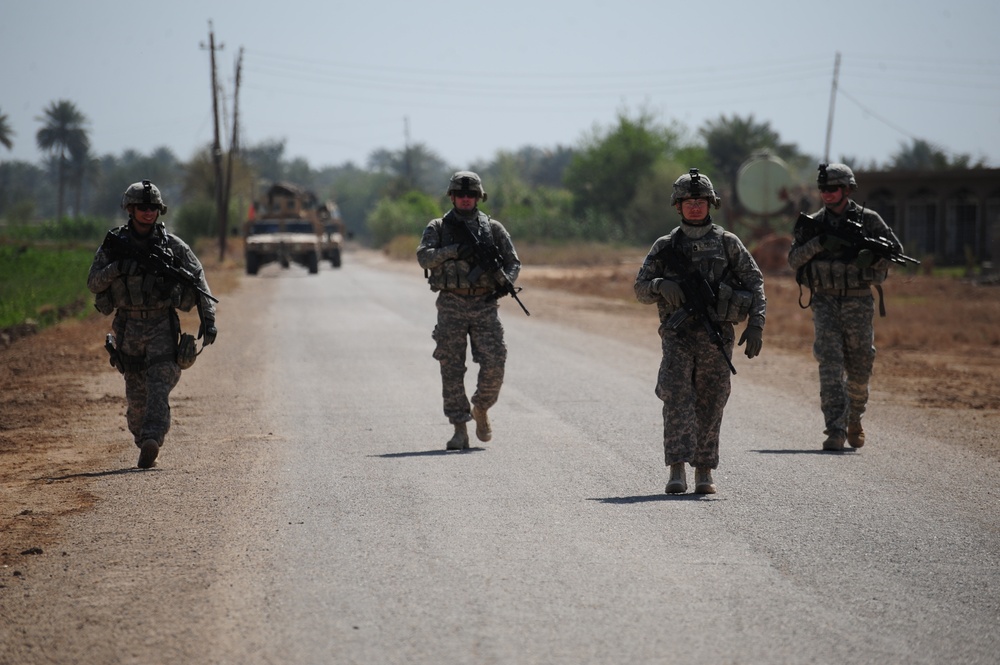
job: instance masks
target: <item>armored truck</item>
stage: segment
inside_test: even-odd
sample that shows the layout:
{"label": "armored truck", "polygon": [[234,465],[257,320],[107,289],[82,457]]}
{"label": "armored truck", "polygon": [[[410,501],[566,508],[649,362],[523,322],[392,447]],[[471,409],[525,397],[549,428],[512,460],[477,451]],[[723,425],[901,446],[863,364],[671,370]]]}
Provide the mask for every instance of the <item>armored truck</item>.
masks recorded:
{"label": "armored truck", "polygon": [[287,268],[293,263],[304,266],[311,275],[318,273],[320,259],[326,255],[327,233],[316,212],[317,204],[316,198],[311,192],[288,182],[277,182],[268,188],[263,199],[254,203],[243,228],[245,264],[246,274],[256,275],[261,267],[269,263],[277,262],[283,268]]}

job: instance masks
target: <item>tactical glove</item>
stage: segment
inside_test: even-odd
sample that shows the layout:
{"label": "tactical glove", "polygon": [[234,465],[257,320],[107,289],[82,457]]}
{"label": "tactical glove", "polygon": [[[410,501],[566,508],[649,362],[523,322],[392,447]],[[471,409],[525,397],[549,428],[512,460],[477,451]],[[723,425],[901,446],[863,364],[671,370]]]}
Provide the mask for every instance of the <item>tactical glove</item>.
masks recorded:
{"label": "tactical glove", "polygon": [[829,234],[825,234],[821,241],[824,249],[830,252],[836,252],[843,248],[851,246],[852,243],[837,236]]}
{"label": "tactical glove", "polygon": [[746,343],[745,354],[747,358],[754,358],[759,354],[762,348],[762,337],[763,331],[760,327],[748,325],[742,334],[738,343],[739,347]]}
{"label": "tactical glove", "polygon": [[867,249],[863,249],[858,254],[854,262],[854,263],[858,268],[863,269],[869,268],[875,262],[876,258],[873,252]]}
{"label": "tactical glove", "polygon": [[139,265],[137,261],[133,259],[125,258],[117,261],[118,268],[120,276],[129,276],[138,274],[139,270]]}
{"label": "tactical glove", "polygon": [[468,244],[460,244],[458,250],[458,259],[466,261],[471,261],[475,256],[475,250],[473,246]]}
{"label": "tactical glove", "polygon": [[680,307],[685,301],[683,291],[679,283],[668,279],[660,279],[655,285],[655,290],[664,300],[668,305],[674,308]]}
{"label": "tactical glove", "polygon": [[205,319],[201,324],[198,335],[198,340],[203,338],[203,347],[212,344],[216,340],[217,334],[217,329],[215,325],[215,321],[212,319]]}

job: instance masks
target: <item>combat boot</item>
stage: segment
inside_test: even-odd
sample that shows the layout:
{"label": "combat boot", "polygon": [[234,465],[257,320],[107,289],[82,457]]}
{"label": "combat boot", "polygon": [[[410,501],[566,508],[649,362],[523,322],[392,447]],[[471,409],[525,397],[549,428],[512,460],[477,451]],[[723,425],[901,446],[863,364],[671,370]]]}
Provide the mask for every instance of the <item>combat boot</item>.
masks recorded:
{"label": "combat boot", "polygon": [[860,448],[864,446],[865,440],[865,433],[860,423],[853,424],[849,424],[847,432],[847,443],[853,448]]}
{"label": "combat boot", "polygon": [[487,442],[491,440],[492,436],[491,424],[486,410],[476,405],[472,406],[471,414],[476,423],[476,436],[480,441]]}
{"label": "combat boot", "polygon": [[154,440],[148,439],[143,441],[140,450],[140,455],[136,466],[141,469],[147,469],[153,466],[158,455],[160,445]]}
{"label": "combat boot", "polygon": [[465,422],[455,423],[454,426],[455,431],[453,435],[446,445],[446,450],[464,450],[469,448],[469,439],[467,431],[467,426]]}
{"label": "combat boot", "polygon": [[665,488],[665,493],[672,494],[685,493],[687,489],[685,466],[684,462],[681,462],[670,465],[670,473],[669,480]]}
{"label": "combat boot", "polygon": [[843,451],[846,439],[846,434],[843,430],[837,429],[830,430],[827,438],[823,443],[822,450],[829,451]]}
{"label": "combat boot", "polygon": [[716,493],[716,486],[712,477],[710,468],[695,468],[695,493],[700,494],[712,494]]}

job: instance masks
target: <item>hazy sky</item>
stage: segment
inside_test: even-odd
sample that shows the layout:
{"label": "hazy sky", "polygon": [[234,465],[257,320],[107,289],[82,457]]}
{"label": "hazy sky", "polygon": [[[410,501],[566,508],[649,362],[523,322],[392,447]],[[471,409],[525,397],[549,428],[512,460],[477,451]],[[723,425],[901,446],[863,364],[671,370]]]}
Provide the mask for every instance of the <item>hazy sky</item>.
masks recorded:
{"label": "hazy sky", "polygon": [[834,110],[830,157],[883,162],[912,138],[922,138],[950,153],[966,153],[1000,168],[1000,3],[990,0],[792,2],[756,1],[676,2],[671,0],[446,2],[421,0],[238,2],[175,0],[161,5],[111,0],[8,0],[0,11],[0,110],[15,133],[12,152],[0,146],[0,159],[41,160],[35,139],[44,109],[55,100],[70,100],[87,116],[94,154],[119,154],[127,148],[145,153],[166,145],[184,161],[213,140],[208,22],[214,27],[224,114],[231,119],[237,55],[244,48],[239,111],[243,145],[285,138],[287,158],[304,157],[314,167],[352,162],[363,167],[372,150],[423,143],[456,169],[491,160],[498,150],[576,145],[595,128],[608,128],[620,112],[650,111],[665,123],[677,121],[693,134],[706,120],[735,115],[769,122],[784,140],[817,157],[824,156],[836,52],[842,55]]}

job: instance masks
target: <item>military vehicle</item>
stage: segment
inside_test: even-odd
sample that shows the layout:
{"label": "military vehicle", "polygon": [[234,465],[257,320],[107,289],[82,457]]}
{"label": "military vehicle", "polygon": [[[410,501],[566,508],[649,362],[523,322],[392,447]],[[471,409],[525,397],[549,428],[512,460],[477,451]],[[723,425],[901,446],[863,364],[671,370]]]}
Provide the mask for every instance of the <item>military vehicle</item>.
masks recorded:
{"label": "military vehicle", "polygon": [[282,268],[288,268],[292,262],[304,266],[310,274],[318,273],[320,260],[329,254],[329,235],[319,217],[317,200],[314,194],[296,185],[279,181],[268,188],[263,199],[254,203],[243,229],[246,274],[255,275],[261,267],[269,263],[278,262]]}

